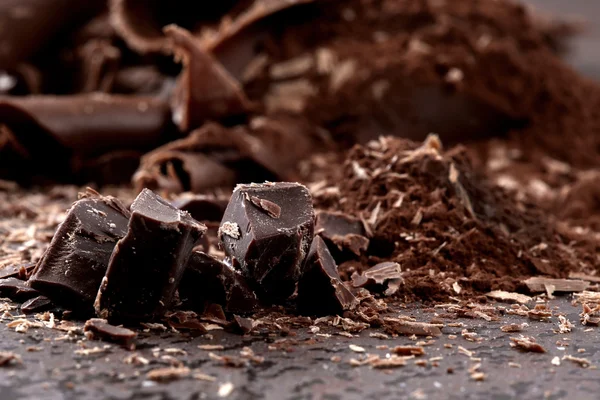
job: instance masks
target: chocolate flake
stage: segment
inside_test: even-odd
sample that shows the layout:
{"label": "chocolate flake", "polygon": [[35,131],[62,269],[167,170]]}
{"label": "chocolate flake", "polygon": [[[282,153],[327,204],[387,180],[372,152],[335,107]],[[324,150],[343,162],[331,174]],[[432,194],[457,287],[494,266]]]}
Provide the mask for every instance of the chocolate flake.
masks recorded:
{"label": "chocolate flake", "polygon": [[[266,183],[260,184],[237,185],[225,212],[221,232],[227,223],[235,223],[239,228],[235,232],[240,236],[220,235],[222,244],[225,251],[240,267],[245,276],[266,296],[277,299],[284,299],[293,293],[296,283],[302,274],[303,262],[310,246],[310,241],[313,235],[314,219],[311,196],[305,186],[295,183]],[[253,196],[278,204],[281,209],[280,218],[274,219],[255,206],[247,199]]]}
{"label": "chocolate flake", "polygon": [[352,278],[352,285],[355,287],[365,287],[371,285],[382,285],[389,281],[393,281],[402,278],[402,272],[399,264],[394,262],[382,262],[364,271],[361,275],[355,274]]}
{"label": "chocolate flake", "polygon": [[589,287],[590,283],[581,280],[565,279],[555,279],[540,277],[532,277],[524,281],[524,282],[532,292],[546,292],[551,285],[554,292],[581,292],[585,290]]}
{"label": "chocolate flake", "polygon": [[279,218],[281,214],[281,208],[275,203],[265,199],[261,199],[255,196],[250,196],[250,201],[255,205],[264,211],[273,218]]}
{"label": "chocolate flake", "polygon": [[530,352],[541,353],[545,353],[546,351],[541,345],[536,342],[535,338],[527,336],[520,335],[519,337],[511,337],[510,339],[513,343],[510,343],[511,347],[517,348],[524,351]]}
{"label": "chocolate flake", "polygon": [[54,307],[54,305],[48,297],[44,296],[38,296],[25,301],[21,306],[21,311],[25,314],[32,314],[42,312],[50,309]]}
{"label": "chocolate flake", "polygon": [[109,324],[106,320],[98,318],[93,318],[86,321],[84,328],[84,332],[88,332],[91,333],[91,338],[98,338],[122,344],[128,348],[137,335],[135,332],[129,329]]}
{"label": "chocolate flake", "polygon": [[12,352],[4,351],[0,351],[0,366],[9,366],[14,364],[18,364],[22,363],[22,360],[21,356]]}
{"label": "chocolate flake", "polygon": [[223,235],[226,235],[234,239],[238,239],[241,237],[240,232],[239,226],[237,223],[228,221],[224,221],[219,228],[218,233],[219,231],[219,237],[222,241]]}
{"label": "chocolate flake", "polygon": [[30,287],[25,281],[15,278],[7,278],[5,279],[0,279],[0,296],[7,297],[17,301],[22,301],[27,300],[40,295],[40,293],[35,289]]}
{"label": "chocolate flake", "polygon": [[363,224],[360,219],[356,218],[341,213],[320,211],[316,215],[315,232],[321,236],[327,243],[336,261],[340,262],[346,259],[359,256],[368,249],[369,242]]}
{"label": "chocolate flake", "polygon": [[298,295],[297,299],[298,307],[301,311],[318,314],[338,314],[346,310],[354,309],[358,304],[358,300],[354,296],[344,285],[341,280],[337,271],[337,267],[326,245],[321,237],[315,236],[305,261],[304,274],[298,284]]}
{"label": "chocolate flake", "polygon": [[148,320],[161,316],[170,305],[193,248],[207,229],[204,225],[194,220],[186,213],[176,209],[149,189],[143,189],[131,206],[131,215],[126,236],[117,243],[94,305],[98,316],[110,320]]}

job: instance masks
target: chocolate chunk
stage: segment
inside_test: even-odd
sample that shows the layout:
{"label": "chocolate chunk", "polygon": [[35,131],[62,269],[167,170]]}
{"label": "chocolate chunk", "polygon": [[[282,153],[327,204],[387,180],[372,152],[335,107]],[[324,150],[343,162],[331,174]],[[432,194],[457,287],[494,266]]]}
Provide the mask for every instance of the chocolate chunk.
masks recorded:
{"label": "chocolate chunk", "polygon": [[358,257],[367,250],[369,243],[369,239],[367,238],[363,223],[358,219],[345,214],[333,212],[321,211],[317,213],[315,225],[315,232],[321,236],[327,244],[335,260],[339,262]]}
{"label": "chocolate chunk", "polygon": [[89,189],[86,194],[72,205],[65,220],[58,228],[48,248],[30,278],[29,284],[49,297],[58,304],[85,310],[90,310],[116,244],[126,233],[129,213],[119,200],[110,196],[101,196]]}
{"label": "chocolate chunk", "polygon": [[[261,184],[237,185],[224,215],[220,231],[220,236],[225,252],[237,262],[245,275],[265,297],[275,300],[285,299],[294,292],[295,285],[302,273],[302,264],[310,246],[314,228],[314,216],[311,197],[306,187],[297,183],[267,183]],[[251,196],[276,204],[280,209],[280,218],[274,218],[252,202]],[[238,226],[235,230],[229,229]]]}
{"label": "chocolate chunk", "polygon": [[7,0],[0,2],[0,25],[2,29],[2,49],[0,53],[0,70],[13,69],[22,62],[27,60],[50,41],[59,33],[71,28],[76,24],[83,21],[102,9],[104,1],[100,0],[83,1],[77,0]]}
{"label": "chocolate chunk", "polygon": [[117,243],[94,305],[98,316],[110,320],[148,320],[161,316],[170,305],[193,248],[206,230],[205,226],[197,222],[186,213],[176,209],[149,189],[143,189],[131,206],[131,215],[126,236]]}
{"label": "chocolate chunk", "polygon": [[169,107],[161,101],[150,97],[133,97],[99,94],[86,94],[69,96],[42,96],[4,97],[0,99],[0,119],[7,127],[12,134],[13,140],[19,146],[23,160],[17,169],[15,164],[5,162],[4,155],[0,161],[0,170],[19,170],[21,174],[13,173],[24,179],[33,174],[73,179],[72,160],[74,156],[91,158],[115,150],[146,150],[159,144],[165,140],[169,132]]}
{"label": "chocolate chunk", "polygon": [[203,310],[206,303],[213,302],[224,306],[226,311],[240,313],[253,311],[257,307],[258,302],[255,294],[246,282],[245,278],[237,271],[228,265],[200,251],[194,251],[189,260],[179,287],[180,299],[195,310]]}
{"label": "chocolate chunk", "polygon": [[7,297],[13,300],[18,301],[23,301],[40,295],[40,293],[36,290],[27,285],[27,282],[16,278],[7,278],[5,279],[0,279],[0,296]]}
{"label": "chocolate chunk", "polygon": [[85,335],[90,339],[96,338],[118,343],[122,344],[128,348],[137,335],[135,332],[129,329],[109,324],[105,319],[95,318],[87,320],[84,326],[84,332],[89,333]]}
{"label": "chocolate chunk", "polygon": [[322,238],[318,236],[315,236],[305,262],[305,270],[304,274],[298,283],[298,293],[297,302],[299,310],[306,313],[311,313],[320,315],[333,314],[338,314],[345,310],[353,309],[359,303],[352,293],[344,285],[339,276],[335,262]]}
{"label": "chocolate chunk", "polygon": [[390,287],[397,290],[397,283],[402,280],[402,274],[400,264],[393,262],[382,262],[368,269],[361,274],[354,273],[352,276],[352,287],[371,287],[383,289],[385,284],[389,282],[391,285]]}
{"label": "chocolate chunk", "polygon": [[171,203],[174,207],[187,212],[195,219],[199,221],[221,221],[229,200],[223,197],[218,197],[207,195],[187,193],[184,193],[173,200]]}
{"label": "chocolate chunk", "polygon": [[183,329],[195,331],[199,333],[206,333],[207,331],[204,324],[199,320],[197,314],[191,311],[175,311],[177,312],[170,313],[165,316],[167,320],[168,325],[174,329],[180,330]]}
{"label": "chocolate chunk", "polygon": [[165,28],[165,32],[172,41],[175,58],[183,62],[183,69],[179,76],[175,90],[172,97],[171,107],[174,121],[181,131],[185,132],[198,127],[207,120],[216,120],[226,117],[244,114],[250,108],[250,104],[243,91],[240,83],[228,73],[214,57],[202,47],[200,42],[186,30],[172,25]]}
{"label": "chocolate chunk", "polygon": [[55,306],[52,302],[48,297],[44,296],[37,296],[26,301],[22,304],[20,308],[22,313],[27,314],[32,314],[42,312],[53,308]]}

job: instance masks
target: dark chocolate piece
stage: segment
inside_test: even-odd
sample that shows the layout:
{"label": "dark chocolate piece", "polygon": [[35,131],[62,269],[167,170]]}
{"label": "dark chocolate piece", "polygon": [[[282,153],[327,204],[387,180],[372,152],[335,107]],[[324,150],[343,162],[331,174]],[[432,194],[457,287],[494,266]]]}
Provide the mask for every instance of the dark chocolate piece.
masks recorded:
{"label": "dark chocolate piece", "polygon": [[27,60],[50,41],[59,33],[73,27],[76,24],[92,16],[102,9],[104,0],[92,0],[88,1],[72,0],[2,0],[0,4],[0,25],[1,29],[0,62],[0,70],[6,70],[13,69],[22,62]]}
{"label": "dark chocolate piece", "polygon": [[40,293],[35,289],[27,285],[27,282],[16,278],[8,278],[0,280],[0,296],[9,298],[16,301],[22,301],[27,300],[40,295]]}
{"label": "dark chocolate piece", "polygon": [[[283,300],[293,293],[296,283],[302,274],[303,261],[309,249],[314,229],[314,215],[311,196],[306,187],[297,183],[283,183],[272,183],[239,185],[235,188],[219,229],[219,235],[226,253],[239,263],[241,270],[265,297],[275,300]],[[280,218],[274,218],[252,202],[251,196],[274,203],[280,208]]]}
{"label": "dark chocolate piece", "polygon": [[161,316],[170,305],[193,248],[206,230],[205,226],[192,218],[185,212],[178,210],[150,190],[144,189],[138,196],[131,206],[131,215],[126,236],[118,242],[112,254],[106,274],[102,281],[95,304],[96,313],[99,317],[112,321],[149,320]]}
{"label": "dark chocolate piece", "polygon": [[228,199],[223,197],[217,197],[209,195],[195,194],[189,193],[185,193],[175,198],[171,203],[173,206],[189,213],[195,219],[199,221],[221,221],[223,215],[228,203]]}
{"label": "dark chocolate piece", "polygon": [[298,290],[297,303],[300,311],[307,313],[322,315],[331,314],[338,314],[346,310],[354,308],[359,303],[354,296],[344,285],[339,276],[335,262],[322,238],[318,236],[315,236],[306,259],[304,274],[298,283]]}
{"label": "dark chocolate piece", "polygon": [[[23,167],[22,177],[26,178],[32,173],[72,178],[72,160],[74,155],[90,158],[115,150],[146,150],[160,144],[169,136],[169,106],[162,101],[149,97],[134,97],[100,94],[91,94],[67,96],[46,96],[0,97],[0,121],[7,126],[13,137],[12,142],[17,144],[27,154],[20,154],[26,160],[17,168],[15,164],[5,162],[4,154],[0,162],[0,169],[14,170]],[[9,151],[0,148],[2,152]]]}
{"label": "dark chocolate piece", "polygon": [[42,312],[53,308],[55,306],[52,302],[48,297],[44,296],[37,296],[26,301],[21,305],[20,309],[22,313],[27,314],[32,314]]}
{"label": "dark chocolate piece", "polygon": [[393,262],[382,262],[368,269],[361,274],[354,273],[352,277],[352,286],[355,287],[377,286],[382,287],[385,283],[402,279],[402,274],[400,264]]}
{"label": "dark chocolate piece", "polygon": [[116,244],[126,233],[129,212],[118,199],[110,196],[101,196],[89,189],[85,196],[72,205],[65,220],[58,228],[48,248],[30,278],[29,284],[49,297],[59,305],[90,311],[97,292],[108,265],[109,260]]}
{"label": "dark chocolate piece", "polygon": [[250,107],[249,102],[244,93],[240,83],[228,73],[214,57],[202,47],[200,41],[192,36],[189,31],[175,26],[169,26],[165,28],[166,35],[172,40],[174,57],[183,63],[183,69],[179,76],[175,90],[173,94],[171,104],[173,120],[180,130],[185,132],[198,127],[208,120],[216,120],[226,117],[244,114]]}
{"label": "dark chocolate piece", "polygon": [[367,250],[369,243],[363,224],[359,219],[341,213],[321,211],[317,213],[315,225],[315,233],[320,235],[326,242],[335,260],[339,262],[358,257]]}
{"label": "dark chocolate piece", "polygon": [[86,321],[83,329],[88,339],[99,339],[119,343],[127,347],[131,346],[132,342],[136,337],[138,335],[133,331],[123,327],[111,325],[105,319],[93,318]]}
{"label": "dark chocolate piece", "polygon": [[184,276],[179,286],[180,299],[195,310],[202,310],[207,302],[212,302],[223,305],[226,311],[240,313],[251,312],[257,307],[258,303],[256,296],[242,275],[231,267],[209,255],[199,251],[194,251],[189,259]]}

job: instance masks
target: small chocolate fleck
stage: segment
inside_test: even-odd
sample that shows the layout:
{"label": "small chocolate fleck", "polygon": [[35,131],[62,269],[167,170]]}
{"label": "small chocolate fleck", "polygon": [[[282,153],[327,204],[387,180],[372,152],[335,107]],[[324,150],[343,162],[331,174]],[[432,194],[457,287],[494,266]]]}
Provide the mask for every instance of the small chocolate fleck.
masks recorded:
{"label": "small chocolate fleck", "polygon": [[251,203],[255,205],[264,211],[273,218],[279,218],[281,214],[281,207],[275,203],[265,199],[261,199],[255,196],[249,196]]}

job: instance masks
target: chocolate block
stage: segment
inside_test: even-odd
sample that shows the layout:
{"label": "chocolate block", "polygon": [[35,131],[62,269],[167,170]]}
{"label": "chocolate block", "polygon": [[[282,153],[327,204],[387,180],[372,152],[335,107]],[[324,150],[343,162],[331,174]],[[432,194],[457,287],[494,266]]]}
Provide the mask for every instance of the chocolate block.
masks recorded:
{"label": "chocolate block", "polygon": [[315,225],[315,233],[319,235],[324,239],[330,250],[334,258],[338,263],[349,259],[358,257],[367,250],[369,244],[369,240],[366,236],[365,230],[362,222],[358,219],[341,213],[321,211],[317,213]]}
{"label": "chocolate block", "polygon": [[222,305],[226,311],[241,313],[253,311],[259,305],[255,294],[240,273],[225,263],[220,261],[209,255],[199,251],[194,251],[189,260],[182,280],[179,286],[180,299],[195,310],[201,312],[204,308],[205,304],[210,302]]}
{"label": "chocolate block", "polygon": [[85,196],[73,204],[69,211],[65,220],[58,228],[49,246],[29,280],[29,285],[43,293],[61,306],[79,308],[90,311],[97,292],[108,265],[111,254],[118,240],[125,236],[129,213],[118,199],[108,196],[101,196],[89,189]]}
{"label": "chocolate block", "polygon": [[242,271],[246,276],[266,298],[273,300],[283,300],[293,293],[296,283],[302,274],[302,264],[310,246],[314,229],[314,214],[312,206],[312,200],[307,188],[297,183],[265,183],[259,184],[238,185],[234,191],[222,221],[219,234],[224,250],[233,260],[234,267],[238,262]]}
{"label": "chocolate block", "polygon": [[110,259],[109,266],[104,277],[94,305],[98,316],[111,321],[149,320],[161,316],[170,305],[193,248],[206,230],[205,226],[191,218],[188,213],[178,210],[150,190],[144,189],[138,196],[131,206],[131,216],[125,237],[118,242]]}
{"label": "chocolate block", "polygon": [[297,301],[298,307],[302,312],[321,315],[332,314],[338,314],[345,310],[353,309],[358,303],[357,299],[354,296],[344,285],[341,280],[337,270],[337,266],[326,245],[321,237],[316,236],[313,241],[305,263],[305,272],[298,284],[298,294]]}

